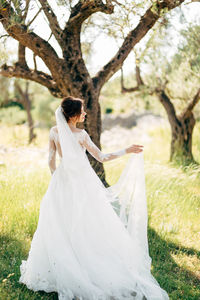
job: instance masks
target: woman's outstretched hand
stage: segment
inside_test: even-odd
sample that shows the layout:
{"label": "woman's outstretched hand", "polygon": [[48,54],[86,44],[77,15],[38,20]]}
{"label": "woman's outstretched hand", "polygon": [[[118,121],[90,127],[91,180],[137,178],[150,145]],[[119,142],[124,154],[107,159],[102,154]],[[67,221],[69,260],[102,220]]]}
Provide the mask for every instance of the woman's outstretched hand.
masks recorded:
{"label": "woman's outstretched hand", "polygon": [[139,153],[143,151],[143,145],[136,145],[134,144],[130,146],[131,147],[126,148],[126,152],[129,153]]}

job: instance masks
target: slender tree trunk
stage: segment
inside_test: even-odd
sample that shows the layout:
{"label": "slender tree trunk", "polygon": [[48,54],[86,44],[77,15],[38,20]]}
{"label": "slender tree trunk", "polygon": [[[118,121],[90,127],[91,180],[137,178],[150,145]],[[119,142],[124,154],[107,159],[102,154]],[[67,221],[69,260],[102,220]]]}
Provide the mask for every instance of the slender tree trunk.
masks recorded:
{"label": "slender tree trunk", "polygon": [[26,95],[26,103],[25,107],[27,114],[28,121],[29,133],[29,144],[35,139],[36,135],[34,132],[34,128],[32,115],[31,112],[31,103],[28,95]]}
{"label": "slender tree trunk", "polygon": [[34,132],[34,127],[33,120],[31,112],[31,102],[28,89],[29,88],[29,84],[30,83],[26,82],[26,87],[24,92],[17,82],[15,82],[15,86],[20,96],[20,98],[17,97],[17,101],[23,105],[25,110],[26,110],[28,122],[29,132],[29,144],[35,139],[36,135]]}

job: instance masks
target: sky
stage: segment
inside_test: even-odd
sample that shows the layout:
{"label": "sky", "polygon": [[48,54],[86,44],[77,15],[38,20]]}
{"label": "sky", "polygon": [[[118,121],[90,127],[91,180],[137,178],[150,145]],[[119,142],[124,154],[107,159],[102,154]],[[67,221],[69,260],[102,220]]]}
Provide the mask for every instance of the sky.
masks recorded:
{"label": "sky", "polygon": [[[98,35],[98,37],[95,41],[93,47],[93,54],[88,68],[92,76],[105,64],[114,56],[118,49],[118,46],[116,42],[113,38],[109,37],[102,33]],[[200,3],[195,3],[185,4],[181,6],[184,13],[186,19],[186,23],[180,24],[176,13],[171,19],[172,23],[175,27],[177,31],[173,31],[171,42],[171,46],[168,52],[168,56],[173,55],[180,37],[178,30],[185,28],[189,22],[193,22],[200,18]],[[32,25],[32,28],[34,28],[34,32],[45,39],[48,39],[50,35],[50,32],[47,20],[46,21],[42,12],[40,14]],[[49,2],[56,13],[61,26],[64,26],[64,22],[67,18],[66,11],[63,12],[63,8],[56,5],[54,0],[50,0]],[[134,56],[133,51],[125,61],[124,66],[124,73],[127,74],[133,71],[134,67]],[[17,43],[14,39],[9,38],[7,42],[7,48],[14,53],[10,57],[11,60],[17,60],[16,51],[17,47]],[[32,69],[33,65],[32,52],[27,48],[26,52],[28,64]],[[50,43],[61,57],[61,51],[56,41],[52,37]],[[48,73],[48,70],[41,60],[37,58],[38,69]],[[35,5],[30,11],[28,17],[30,20],[34,16],[38,8],[36,0]],[[135,25],[136,25],[140,18],[135,18]],[[119,75],[119,72],[112,77],[114,78]],[[3,30],[1,26],[0,31],[2,34]]]}

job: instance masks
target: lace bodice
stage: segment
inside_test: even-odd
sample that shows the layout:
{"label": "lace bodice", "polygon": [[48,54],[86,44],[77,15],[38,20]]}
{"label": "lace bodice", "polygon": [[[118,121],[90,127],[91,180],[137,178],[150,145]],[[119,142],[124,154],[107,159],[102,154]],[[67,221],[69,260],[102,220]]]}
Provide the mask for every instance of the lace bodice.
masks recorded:
{"label": "lace bodice", "polygon": [[[88,133],[83,129],[83,130],[72,131],[72,132],[84,151],[88,151],[95,159],[102,163],[119,157],[125,154],[126,154],[126,149],[123,149],[115,152],[104,154],[93,142],[90,137]],[[55,126],[50,129],[49,138],[49,152],[48,163],[52,174],[55,171],[56,167],[56,150],[58,153],[60,158],[62,158],[62,152],[60,144],[59,139],[58,131],[56,126]]]}

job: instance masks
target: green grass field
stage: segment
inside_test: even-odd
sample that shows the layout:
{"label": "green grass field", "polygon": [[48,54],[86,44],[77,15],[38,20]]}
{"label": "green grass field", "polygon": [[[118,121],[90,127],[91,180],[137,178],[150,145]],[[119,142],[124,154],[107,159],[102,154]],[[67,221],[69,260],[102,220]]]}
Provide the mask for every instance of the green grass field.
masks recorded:
{"label": "green grass field", "polygon": [[[185,168],[174,166],[168,163],[170,136],[168,129],[157,129],[149,133],[153,138],[152,142],[146,146],[144,151],[145,159],[146,190],[148,203],[149,221],[149,228],[148,233],[150,253],[152,260],[152,272],[162,287],[168,292],[171,300],[200,300],[200,167],[196,166]],[[0,277],[0,300],[10,300],[57,299],[57,293],[32,292],[18,282],[20,274],[19,267],[22,259],[26,259],[28,254],[32,237],[37,225],[40,203],[47,188],[50,177],[50,173],[46,164],[40,165],[40,161],[36,161],[34,157],[29,161],[27,157],[23,158],[24,140],[19,138],[26,135],[22,126],[15,129],[7,129],[3,143],[7,146],[15,147],[19,150],[18,154],[12,152],[0,154],[0,160],[4,160],[5,164],[0,167]],[[105,164],[106,174],[108,182],[112,183],[120,173],[126,159],[121,159],[118,165],[109,163]],[[193,151],[196,160],[200,162],[200,142],[199,138],[200,128],[199,123],[195,129],[193,143]],[[48,139],[47,132],[38,131],[39,137],[34,146],[29,146],[32,150],[44,146]],[[19,157],[19,153],[23,153],[20,161]]]}

